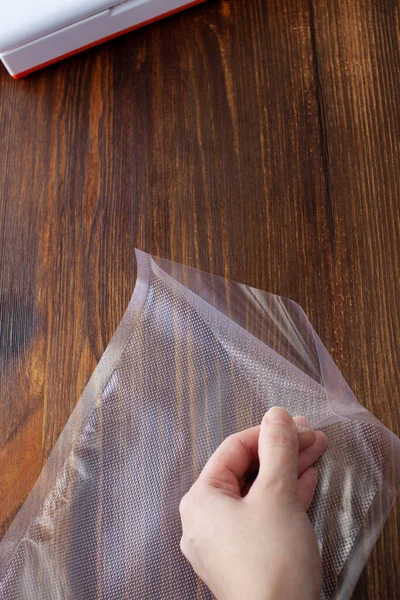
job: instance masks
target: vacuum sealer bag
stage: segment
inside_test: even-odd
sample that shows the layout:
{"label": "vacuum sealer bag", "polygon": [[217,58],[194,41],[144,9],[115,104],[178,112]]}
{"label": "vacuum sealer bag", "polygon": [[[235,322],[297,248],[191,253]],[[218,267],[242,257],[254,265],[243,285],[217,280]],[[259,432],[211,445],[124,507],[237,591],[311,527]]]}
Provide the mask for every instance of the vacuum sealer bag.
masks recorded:
{"label": "vacuum sealer bag", "polygon": [[313,428],[324,430],[329,438],[328,450],[318,463],[319,483],[309,513],[321,548],[323,569],[323,599],[348,599],[399,489],[400,440],[358,403],[299,306],[288,300],[137,251],[138,274],[134,293],[122,321],[53,450],[33,490],[0,544],[0,600],[53,600],[57,599],[156,600],[208,599],[212,597],[181,554],[179,546],[181,531],[178,505],[211,454],[227,435],[259,423],[268,408],[278,404],[294,415],[305,415]]}

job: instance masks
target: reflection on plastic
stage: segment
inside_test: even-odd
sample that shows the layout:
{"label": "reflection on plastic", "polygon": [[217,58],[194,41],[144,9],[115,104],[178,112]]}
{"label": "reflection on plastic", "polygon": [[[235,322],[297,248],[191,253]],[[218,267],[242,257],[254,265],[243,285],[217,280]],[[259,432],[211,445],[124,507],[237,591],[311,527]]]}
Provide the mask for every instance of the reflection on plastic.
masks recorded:
{"label": "reflection on plastic", "polygon": [[319,484],[309,514],[315,528],[321,550],[323,566],[323,599],[348,599],[399,489],[400,441],[358,403],[299,307],[293,302],[137,251],[138,278],[128,310],[56,445],[38,481],[0,545],[0,599],[6,600],[96,599],[206,599],[212,597],[180,553],[179,501],[199,474],[208,457],[228,434],[259,423],[265,411],[272,405],[282,405],[294,415],[304,414],[313,427],[326,431],[331,445],[318,464]]}

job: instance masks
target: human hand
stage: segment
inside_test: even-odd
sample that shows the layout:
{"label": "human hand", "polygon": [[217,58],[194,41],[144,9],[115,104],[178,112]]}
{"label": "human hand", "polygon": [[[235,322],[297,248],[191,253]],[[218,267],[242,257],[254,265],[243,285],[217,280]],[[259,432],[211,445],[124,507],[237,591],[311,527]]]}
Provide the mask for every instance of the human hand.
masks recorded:
{"label": "human hand", "polygon": [[321,432],[296,429],[306,425],[305,417],[292,417],[282,408],[272,408],[265,415],[260,425],[230,436],[220,446],[208,461],[197,481],[183,498],[180,505],[183,533],[181,541],[181,550],[197,573],[218,600],[313,600],[319,598],[321,587],[321,561],[314,530],[306,512],[311,503],[317,482],[317,472],[312,466],[327,448],[327,437]]}

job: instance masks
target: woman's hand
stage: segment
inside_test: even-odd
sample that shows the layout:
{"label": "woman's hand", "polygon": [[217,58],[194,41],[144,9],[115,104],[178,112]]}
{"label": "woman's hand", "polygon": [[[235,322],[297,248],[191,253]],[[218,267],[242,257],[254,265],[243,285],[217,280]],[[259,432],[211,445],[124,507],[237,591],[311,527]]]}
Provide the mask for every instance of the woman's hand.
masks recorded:
{"label": "woman's hand", "polygon": [[272,408],[265,415],[261,425],[228,437],[210,458],[199,478],[181,501],[180,510],[183,529],[181,548],[187,559],[218,600],[315,600],[319,598],[321,586],[321,562],[317,542],[312,525],[306,513],[311,503],[317,482],[317,471],[311,466],[326,450],[327,438],[323,433],[301,428],[307,423],[303,417],[292,418],[283,408]]}

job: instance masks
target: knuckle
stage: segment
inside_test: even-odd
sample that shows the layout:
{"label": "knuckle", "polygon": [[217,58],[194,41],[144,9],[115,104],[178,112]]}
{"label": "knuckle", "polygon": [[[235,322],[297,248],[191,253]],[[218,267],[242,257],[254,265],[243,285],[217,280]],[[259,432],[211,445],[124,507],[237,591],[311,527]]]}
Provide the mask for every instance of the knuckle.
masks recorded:
{"label": "knuckle", "polygon": [[225,446],[230,449],[234,448],[238,443],[238,435],[236,434],[231,434],[227,437],[226,437],[223,443],[224,445]]}
{"label": "knuckle", "polygon": [[181,516],[182,517],[187,514],[189,507],[190,503],[190,499],[187,493],[182,498],[179,504],[179,512]]}
{"label": "knuckle", "polygon": [[286,496],[289,490],[290,489],[286,480],[281,477],[278,476],[270,478],[266,483],[265,486],[265,492],[274,496]]}
{"label": "knuckle", "polygon": [[203,510],[207,502],[207,498],[205,494],[202,486],[197,482],[190,489],[181,499],[179,505],[179,512],[182,519],[186,518],[187,519],[191,518],[192,519]]}
{"label": "knuckle", "polygon": [[187,556],[187,546],[186,541],[184,536],[182,536],[180,542],[180,549],[182,553],[186,558]]}
{"label": "knuckle", "polygon": [[271,447],[290,449],[296,451],[296,441],[294,437],[293,433],[289,427],[281,428],[271,427],[271,429],[266,437],[266,446]]}
{"label": "knuckle", "polygon": [[243,439],[241,432],[237,433],[231,434],[224,440],[223,445],[225,449],[228,453],[232,454],[236,452],[243,451],[248,454],[249,450],[246,443]]}

